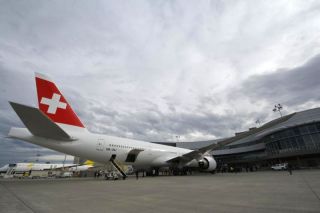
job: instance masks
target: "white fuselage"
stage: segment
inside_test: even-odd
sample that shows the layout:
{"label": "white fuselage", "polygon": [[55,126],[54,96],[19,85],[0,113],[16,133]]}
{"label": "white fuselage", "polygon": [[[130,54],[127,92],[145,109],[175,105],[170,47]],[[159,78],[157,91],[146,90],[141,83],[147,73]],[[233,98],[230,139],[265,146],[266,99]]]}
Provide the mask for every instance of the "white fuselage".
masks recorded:
{"label": "white fuselage", "polygon": [[20,172],[35,171],[50,170],[59,169],[65,167],[67,168],[68,167],[76,166],[76,164],[54,164],[36,163],[17,163],[13,164],[8,164],[0,168],[0,172],[5,172],[9,170],[10,169],[12,169],[16,172]]}
{"label": "white fuselage", "polygon": [[[109,162],[112,156],[115,155],[115,160],[120,163],[132,165],[138,168],[161,167],[170,165],[167,161],[173,158],[183,155],[192,151],[192,150],[174,147],[147,142],[104,135],[94,134],[87,131],[78,131],[73,133],[69,131],[70,135],[74,135],[75,140],[65,142],[34,136],[25,128],[12,128],[8,136],[23,140],[64,153],[75,156],[79,156],[83,158],[98,162],[105,163]],[[126,162],[128,154],[131,150],[140,150],[139,154],[134,162]],[[189,162],[187,166],[196,167],[198,161],[194,160]]]}

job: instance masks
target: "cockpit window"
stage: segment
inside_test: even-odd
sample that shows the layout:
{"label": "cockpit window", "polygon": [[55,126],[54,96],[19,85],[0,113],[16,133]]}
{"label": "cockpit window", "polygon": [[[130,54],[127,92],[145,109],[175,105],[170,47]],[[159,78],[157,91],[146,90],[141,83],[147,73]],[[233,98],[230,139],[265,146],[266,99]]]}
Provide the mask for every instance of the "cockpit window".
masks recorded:
{"label": "cockpit window", "polygon": [[9,167],[15,167],[17,165],[15,164],[9,164]]}

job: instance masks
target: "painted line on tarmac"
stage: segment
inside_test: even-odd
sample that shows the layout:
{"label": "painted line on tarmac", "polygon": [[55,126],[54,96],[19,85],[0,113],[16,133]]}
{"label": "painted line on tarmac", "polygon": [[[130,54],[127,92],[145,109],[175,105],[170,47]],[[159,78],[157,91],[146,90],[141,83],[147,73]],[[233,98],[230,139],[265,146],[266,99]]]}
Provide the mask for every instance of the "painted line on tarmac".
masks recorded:
{"label": "painted line on tarmac", "polygon": [[308,187],[319,201],[320,201],[320,197],[319,196],[313,189],[310,185],[308,181],[305,179],[304,175],[301,174],[303,180]]}
{"label": "painted line on tarmac", "polygon": [[33,209],[23,200],[15,193],[11,190],[5,185],[1,182],[0,183],[4,189],[5,189],[19,201],[24,205],[22,206],[24,206],[32,212],[35,213],[37,212]]}

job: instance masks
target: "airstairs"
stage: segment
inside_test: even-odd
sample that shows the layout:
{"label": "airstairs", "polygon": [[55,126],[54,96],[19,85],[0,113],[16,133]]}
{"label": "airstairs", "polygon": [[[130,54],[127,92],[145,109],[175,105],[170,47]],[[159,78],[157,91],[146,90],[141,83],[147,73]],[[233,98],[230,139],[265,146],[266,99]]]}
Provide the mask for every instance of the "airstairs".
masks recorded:
{"label": "airstairs", "polygon": [[111,156],[110,161],[115,168],[121,173],[123,180],[127,178],[127,176],[123,170],[117,162],[115,161],[116,155],[112,155],[112,158]]}
{"label": "airstairs", "polygon": [[12,178],[14,175],[13,176],[15,169],[10,167],[7,171],[4,176],[4,178]]}

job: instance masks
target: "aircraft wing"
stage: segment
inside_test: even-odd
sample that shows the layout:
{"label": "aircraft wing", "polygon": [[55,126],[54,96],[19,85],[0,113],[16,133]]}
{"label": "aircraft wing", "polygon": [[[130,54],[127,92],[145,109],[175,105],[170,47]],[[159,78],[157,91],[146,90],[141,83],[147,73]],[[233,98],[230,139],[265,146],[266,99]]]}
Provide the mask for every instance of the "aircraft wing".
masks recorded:
{"label": "aircraft wing", "polygon": [[49,118],[42,112],[38,109],[33,107],[28,106],[12,102],[9,102],[12,107],[19,117],[24,124],[31,133],[36,136],[47,138],[58,140],[67,141],[71,141],[76,139],[73,138],[69,135],[60,127]]}
{"label": "aircraft wing", "polygon": [[217,143],[216,144],[212,144],[201,148],[199,150],[195,150],[185,154],[181,156],[176,157],[167,161],[167,162],[174,163],[186,163],[191,161],[195,159],[198,160],[204,156],[205,155],[210,155],[210,153],[211,151],[216,149],[224,145],[225,144]]}
{"label": "aircraft wing", "polygon": [[193,150],[195,151],[192,151],[181,156],[176,157],[169,160],[166,162],[173,163],[186,163],[191,161],[195,159],[198,159],[202,157],[204,153],[201,152],[197,150]]}

